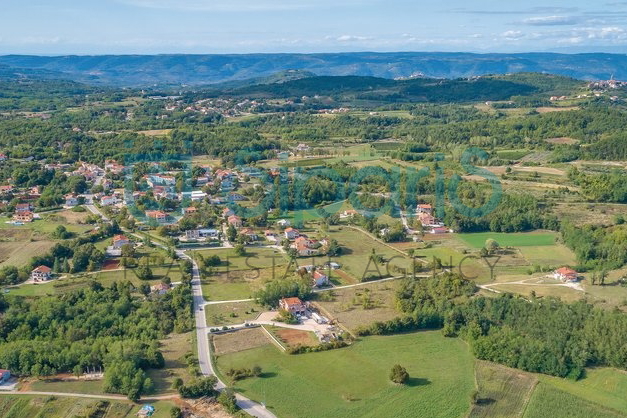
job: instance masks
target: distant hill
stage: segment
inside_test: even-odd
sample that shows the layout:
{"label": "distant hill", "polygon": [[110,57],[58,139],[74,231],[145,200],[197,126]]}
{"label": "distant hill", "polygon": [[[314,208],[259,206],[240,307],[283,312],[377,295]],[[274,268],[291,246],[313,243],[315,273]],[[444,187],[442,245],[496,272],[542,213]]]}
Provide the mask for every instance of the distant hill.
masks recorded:
{"label": "distant hill", "polygon": [[405,78],[420,74],[426,77],[451,79],[481,75],[529,72],[557,74],[584,80],[609,79],[613,74],[616,79],[627,79],[627,55],[598,53],[584,54],[531,53],[511,54],[429,53],[416,52],[387,53],[354,53],[296,54],[193,55],[134,55],[72,56],[51,57],[10,55],[0,57],[0,64],[17,69],[46,70],[42,74],[49,78],[63,78],[91,84],[136,87],[156,85],[202,85],[272,77],[279,72],[287,80],[311,73],[323,76],[366,76],[390,79]]}
{"label": "distant hill", "polygon": [[242,86],[209,86],[197,89],[195,93],[200,97],[215,96],[223,96],[257,98],[290,98],[298,100],[303,96],[331,96],[342,102],[350,102],[356,100],[364,100],[380,102],[469,102],[489,100],[508,100],[514,96],[549,95],[568,95],[583,87],[586,83],[567,77],[547,74],[527,73],[481,76],[452,80],[444,79],[422,78],[395,80],[363,76],[315,76],[276,83],[254,84]]}

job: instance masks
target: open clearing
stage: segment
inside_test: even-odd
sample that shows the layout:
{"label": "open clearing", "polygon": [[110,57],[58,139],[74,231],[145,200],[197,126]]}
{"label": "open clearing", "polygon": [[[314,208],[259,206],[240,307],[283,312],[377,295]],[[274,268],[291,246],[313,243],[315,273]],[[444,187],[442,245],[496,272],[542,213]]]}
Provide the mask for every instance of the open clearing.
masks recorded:
{"label": "open clearing", "polygon": [[300,330],[283,328],[277,327],[269,327],[268,329],[275,335],[284,343],[288,346],[296,346],[300,345],[307,346],[313,346],[318,344],[319,342],[313,333],[305,331]]}
{"label": "open clearing", "polygon": [[592,403],[560,390],[543,383],[539,383],[531,398],[524,415],[524,418],[544,418],[548,417],[555,418],[616,418],[624,416],[624,415],[605,408],[601,405]]}
{"label": "open clearing", "polygon": [[[447,339],[438,332],[423,332],[391,336],[368,337],[355,343],[350,347],[323,352],[297,355],[284,354],[271,345],[217,357],[217,366],[221,372],[233,368],[260,366],[265,377],[244,380],[236,383],[236,390],[253,399],[263,402],[280,417],[311,417],[311,411],[316,411],[316,418],[333,417],[420,417],[441,418],[460,417],[469,411],[471,394],[474,388],[474,362],[466,344],[459,339]],[[389,382],[389,374],[392,366],[397,363],[406,367],[411,378],[408,384],[403,387]]]}
{"label": "open clearing", "polygon": [[468,418],[488,417],[522,417],[526,405],[538,380],[530,374],[489,362],[477,361],[476,366],[476,374],[479,402],[473,406]]}
{"label": "open clearing", "polygon": [[554,245],[557,234],[549,232],[541,233],[542,232],[520,233],[502,233],[487,232],[483,233],[464,233],[456,235],[470,246],[473,248],[481,248],[484,246],[487,239],[494,239],[501,247],[505,247],[509,246],[513,247],[536,246],[550,246]]}
{"label": "open clearing", "polygon": [[219,356],[221,355],[243,351],[264,346],[271,343],[270,342],[267,335],[260,327],[246,328],[233,332],[229,332],[222,334],[214,334],[211,338],[214,348],[215,355]]}
{"label": "open clearing", "polygon": [[[38,417],[45,418],[89,417],[108,418],[128,418],[135,417],[136,412],[141,408],[141,404],[133,404],[132,402],[99,400],[82,398],[43,396],[5,395],[0,395],[0,416],[15,418],[31,418]],[[170,418],[170,409],[174,404],[167,401],[150,402],[156,410],[152,418]]]}

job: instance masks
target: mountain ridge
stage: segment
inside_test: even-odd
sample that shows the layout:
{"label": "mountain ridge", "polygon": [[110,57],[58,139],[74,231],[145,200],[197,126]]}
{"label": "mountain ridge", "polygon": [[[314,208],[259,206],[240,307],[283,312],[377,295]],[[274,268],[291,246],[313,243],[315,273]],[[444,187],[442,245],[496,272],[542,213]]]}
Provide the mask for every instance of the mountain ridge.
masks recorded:
{"label": "mountain ridge", "polygon": [[178,54],[146,55],[76,55],[56,56],[10,55],[0,56],[0,64],[15,69],[45,70],[49,78],[64,78],[89,84],[134,87],[189,85],[193,86],[234,82],[250,79],[262,79],[281,72],[300,71],[323,76],[369,76],[392,79],[410,77],[415,74],[422,74],[426,77],[451,79],[493,74],[502,74],[524,72],[547,73],[587,80],[609,79],[612,75],[618,79],[627,79],[627,55],[602,53],[561,54],[557,53],[491,53],[487,54],[443,52],[353,52],[349,53],[321,53],[313,54],[291,53],[269,54]]}

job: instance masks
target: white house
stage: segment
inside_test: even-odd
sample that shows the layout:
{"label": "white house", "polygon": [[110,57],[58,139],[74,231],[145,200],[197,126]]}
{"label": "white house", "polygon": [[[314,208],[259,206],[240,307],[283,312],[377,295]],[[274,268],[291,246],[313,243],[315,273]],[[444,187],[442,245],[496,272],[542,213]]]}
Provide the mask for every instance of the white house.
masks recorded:
{"label": "white house", "polygon": [[51,279],[52,275],[52,269],[46,266],[41,265],[33,270],[32,269],[31,275],[31,279],[36,282],[46,281]]}
{"label": "white house", "polygon": [[321,287],[325,286],[329,284],[329,281],[328,276],[318,271],[314,271],[312,275],[312,277],[313,285],[317,287]]}
{"label": "white house", "polygon": [[78,205],[79,204],[79,200],[77,195],[75,194],[69,194],[65,196],[65,206],[69,207],[73,207]]}
{"label": "white house", "polygon": [[115,196],[103,196],[101,199],[100,204],[103,206],[109,206],[114,205],[118,203],[118,198]]}
{"label": "white house", "polygon": [[124,245],[131,244],[131,241],[124,235],[115,235],[113,238],[113,243],[112,247],[115,249],[121,249]]}
{"label": "white house", "polygon": [[291,225],[289,220],[284,219],[280,219],[282,220],[277,221],[277,225],[284,228],[289,226]]}

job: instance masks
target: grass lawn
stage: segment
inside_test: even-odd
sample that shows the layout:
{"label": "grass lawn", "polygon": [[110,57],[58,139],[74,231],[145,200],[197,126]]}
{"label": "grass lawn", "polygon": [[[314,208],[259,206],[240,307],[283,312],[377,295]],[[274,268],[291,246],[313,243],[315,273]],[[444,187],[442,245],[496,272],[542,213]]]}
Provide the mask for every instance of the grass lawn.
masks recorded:
{"label": "grass lawn", "polygon": [[185,333],[183,334],[171,334],[165,339],[160,341],[160,350],[164,356],[165,366],[163,369],[152,369],[147,372],[148,376],[152,379],[155,386],[155,394],[159,395],[167,393],[174,393],[177,391],[171,388],[175,379],[179,377],[188,382],[191,378],[187,370],[187,365],[184,358],[185,354],[192,351],[193,342],[192,339],[192,333]]}
{"label": "grass lawn", "polygon": [[[360,230],[343,226],[335,226],[329,229],[328,237],[337,240],[342,249],[341,255],[337,257],[333,257],[333,261],[340,263],[342,271],[353,277],[356,283],[361,281],[362,277],[369,276],[380,278],[388,277],[392,275],[398,274],[391,266],[396,266],[407,269],[410,267],[411,263],[409,258],[389,247],[372,238]],[[375,254],[383,256],[384,259],[389,260],[395,257],[390,263],[389,268],[387,263],[375,266],[374,262],[368,262],[371,258],[373,249]],[[319,257],[320,264],[327,261],[327,257]],[[304,263],[299,260],[299,264],[306,264]]]}
{"label": "grass lawn", "polygon": [[352,330],[361,325],[367,325],[377,321],[386,321],[399,316],[399,312],[395,309],[395,294],[397,287],[397,281],[389,281],[380,283],[374,282],[364,286],[329,291],[318,294],[316,303],[323,311],[327,315],[337,320],[342,325]]}
{"label": "grass lawn", "polygon": [[481,401],[473,406],[468,418],[488,417],[521,417],[537,382],[536,378],[529,374],[493,363],[482,361],[476,361],[476,377],[478,389],[478,396]]}
{"label": "grass lawn", "polygon": [[87,381],[83,380],[71,381],[41,380],[33,382],[30,386],[33,391],[55,392],[68,393],[104,394],[106,394],[102,389],[102,380],[93,380]]}
{"label": "grass lawn", "polygon": [[12,265],[18,267],[28,264],[33,256],[37,254],[45,254],[54,246],[55,242],[50,240],[43,240],[40,241],[0,242],[0,267],[7,265]]}
{"label": "grass lawn", "polygon": [[263,310],[261,307],[254,302],[248,302],[226,303],[208,305],[204,307],[208,327],[240,324],[246,321],[255,319]]}
{"label": "grass lawn", "polygon": [[[84,417],[88,416],[106,418],[130,418],[135,417],[141,406],[128,401],[110,400],[103,400],[57,396],[49,396],[3,395],[0,391],[0,417],[31,418],[38,417],[53,418]],[[168,401],[149,402],[156,410],[152,418],[170,418],[170,410],[174,404]]]}
{"label": "grass lawn", "polygon": [[606,408],[599,404],[595,404],[541,382],[538,385],[532,396],[524,414],[524,418],[543,418],[547,417],[556,418],[615,418],[624,416],[624,415]]}
{"label": "grass lawn", "polygon": [[[424,332],[384,337],[369,337],[355,343],[351,347],[324,352],[298,355],[287,355],[270,345],[217,357],[217,364],[220,371],[237,368],[259,365],[262,369],[264,377],[244,380],[236,384],[237,390],[258,401],[263,402],[280,417],[309,417],[314,410],[316,418],[331,417],[462,417],[468,412],[470,405],[470,396],[474,388],[473,358],[465,344],[460,339],[446,339],[438,332]],[[406,386],[395,385],[388,380],[391,366],[398,363],[407,368],[411,378]]]}
{"label": "grass lawn", "polygon": [[545,246],[521,246],[519,249],[523,256],[532,264],[556,266],[556,267],[564,265],[577,265],[576,255],[567,247],[561,244],[555,244],[548,248]]}
{"label": "grass lawn", "polygon": [[624,415],[627,415],[627,398],[624,396],[627,391],[627,373],[620,370],[609,368],[586,369],[585,378],[576,381],[543,375],[539,375],[540,382],[555,387],[555,388],[594,403],[620,412]]}
{"label": "grass lawn", "polygon": [[236,255],[235,250],[231,249],[199,250],[190,251],[190,255],[201,254],[205,259],[216,254],[221,260],[221,265],[214,268],[216,272],[220,272],[269,268],[273,266],[281,266],[288,263],[286,257],[278,250],[272,248],[256,247],[246,247],[246,254],[243,256]]}
{"label": "grass lawn", "polygon": [[482,233],[466,233],[458,234],[458,236],[472,248],[481,248],[484,246],[487,239],[491,238],[495,240],[503,247],[510,246],[514,247],[535,246],[551,246],[555,244],[556,233],[549,232],[537,233],[539,232],[525,233],[501,233],[486,232]]}

